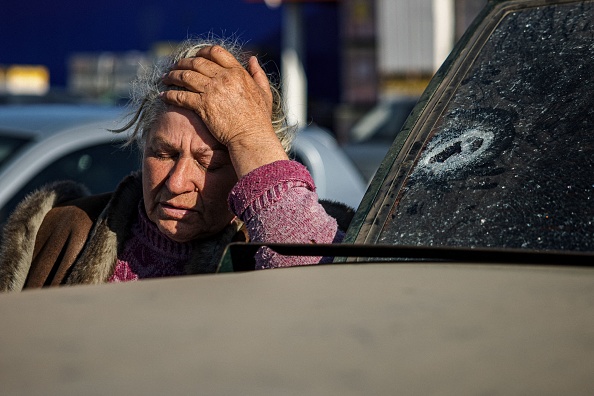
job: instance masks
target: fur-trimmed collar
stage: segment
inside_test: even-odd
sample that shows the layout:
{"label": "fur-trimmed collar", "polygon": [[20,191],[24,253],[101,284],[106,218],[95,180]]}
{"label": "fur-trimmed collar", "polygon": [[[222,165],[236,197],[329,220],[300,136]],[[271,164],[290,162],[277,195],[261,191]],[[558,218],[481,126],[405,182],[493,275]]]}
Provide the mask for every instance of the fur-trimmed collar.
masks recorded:
{"label": "fur-trimmed collar", "polygon": [[2,236],[2,245],[0,249],[0,291],[22,290],[31,265],[36,236],[46,215],[53,207],[74,199],[89,195],[88,190],[82,185],[68,181],[66,182],[57,182],[49,185],[28,195],[24,200],[19,203],[5,224]]}
{"label": "fur-trimmed collar", "polygon": [[[118,256],[123,250],[125,243],[131,236],[132,226],[137,219],[137,207],[142,197],[141,173],[134,173],[123,180],[116,189],[91,230],[85,244],[71,268],[71,272],[63,282],[67,284],[95,284],[107,282],[114,271]],[[8,221],[4,231],[4,238],[0,252],[0,291],[21,290],[25,282],[30,268],[36,236],[47,213],[54,207],[68,201],[89,195],[87,191],[82,185],[71,182],[62,182],[53,184],[31,194],[19,205]],[[236,220],[217,235],[198,241],[194,246],[192,256],[185,269],[187,274],[218,272],[218,263],[227,244],[244,235],[242,221]],[[246,241],[243,237],[238,240]]]}

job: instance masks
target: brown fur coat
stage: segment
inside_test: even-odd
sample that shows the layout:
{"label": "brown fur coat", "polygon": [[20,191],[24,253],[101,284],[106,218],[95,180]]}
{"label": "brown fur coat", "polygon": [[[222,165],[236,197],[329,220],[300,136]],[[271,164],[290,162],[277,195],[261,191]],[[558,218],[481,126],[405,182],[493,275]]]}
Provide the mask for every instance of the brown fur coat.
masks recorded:
{"label": "brown fur coat", "polygon": [[[134,174],[123,180],[114,193],[95,196],[90,196],[84,187],[72,182],[58,182],[33,193],[22,201],[8,220],[3,232],[3,239],[0,248],[0,291],[17,291],[27,287],[38,287],[65,284],[96,284],[106,282],[114,271],[118,255],[131,235],[132,224],[136,221],[138,204],[142,196],[140,174]],[[218,234],[202,241],[193,249],[193,256],[185,268],[188,274],[215,272],[225,247],[229,242],[246,240],[241,221],[237,221]]]}

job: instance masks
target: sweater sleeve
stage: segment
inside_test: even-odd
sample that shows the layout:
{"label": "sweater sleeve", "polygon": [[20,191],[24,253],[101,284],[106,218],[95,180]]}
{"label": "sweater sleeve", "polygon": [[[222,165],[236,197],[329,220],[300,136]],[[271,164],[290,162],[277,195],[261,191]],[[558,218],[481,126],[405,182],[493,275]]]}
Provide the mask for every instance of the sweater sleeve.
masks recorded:
{"label": "sweater sleeve", "polygon": [[[229,195],[229,204],[231,209],[246,225],[251,241],[273,243],[334,243],[342,241],[344,234],[338,227],[335,219],[328,214],[319,203],[313,180],[305,167],[296,161],[283,160],[275,162],[256,169],[240,179]],[[272,268],[314,264],[331,260],[332,258],[279,255],[267,248],[261,248],[256,255],[256,269]]]}

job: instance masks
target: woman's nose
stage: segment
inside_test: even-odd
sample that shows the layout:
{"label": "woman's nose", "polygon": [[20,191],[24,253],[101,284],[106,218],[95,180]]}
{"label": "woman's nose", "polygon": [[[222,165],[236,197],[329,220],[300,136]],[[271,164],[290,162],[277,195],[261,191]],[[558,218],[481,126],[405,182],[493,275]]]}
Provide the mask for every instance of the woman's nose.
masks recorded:
{"label": "woman's nose", "polygon": [[194,160],[189,158],[178,158],[170,172],[167,179],[166,184],[170,192],[176,195],[194,191],[198,188],[197,178],[197,168],[194,163]]}

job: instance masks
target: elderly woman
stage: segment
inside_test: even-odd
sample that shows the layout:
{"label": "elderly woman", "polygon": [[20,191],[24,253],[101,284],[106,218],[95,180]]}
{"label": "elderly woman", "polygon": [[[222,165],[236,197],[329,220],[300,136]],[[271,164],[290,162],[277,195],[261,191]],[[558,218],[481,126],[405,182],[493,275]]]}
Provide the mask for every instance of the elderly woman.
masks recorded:
{"label": "elderly woman", "polygon": [[[0,254],[0,290],[19,290],[23,288],[65,284],[89,284],[130,281],[139,279],[215,272],[225,246],[231,241],[329,243],[340,241],[344,232],[319,202],[312,179],[304,167],[286,156],[292,137],[292,129],[286,124],[278,91],[272,88],[266,75],[254,56],[244,60],[238,47],[226,42],[188,40],[179,47],[169,60],[135,81],[133,100],[136,109],[131,122],[119,131],[132,130],[131,139],[138,143],[143,153],[142,171],[123,180],[113,193],[89,197],[82,186],[68,182],[51,185],[27,197],[7,222]],[[319,258],[284,257],[264,248],[257,253],[257,269],[299,265],[324,260]]]}

